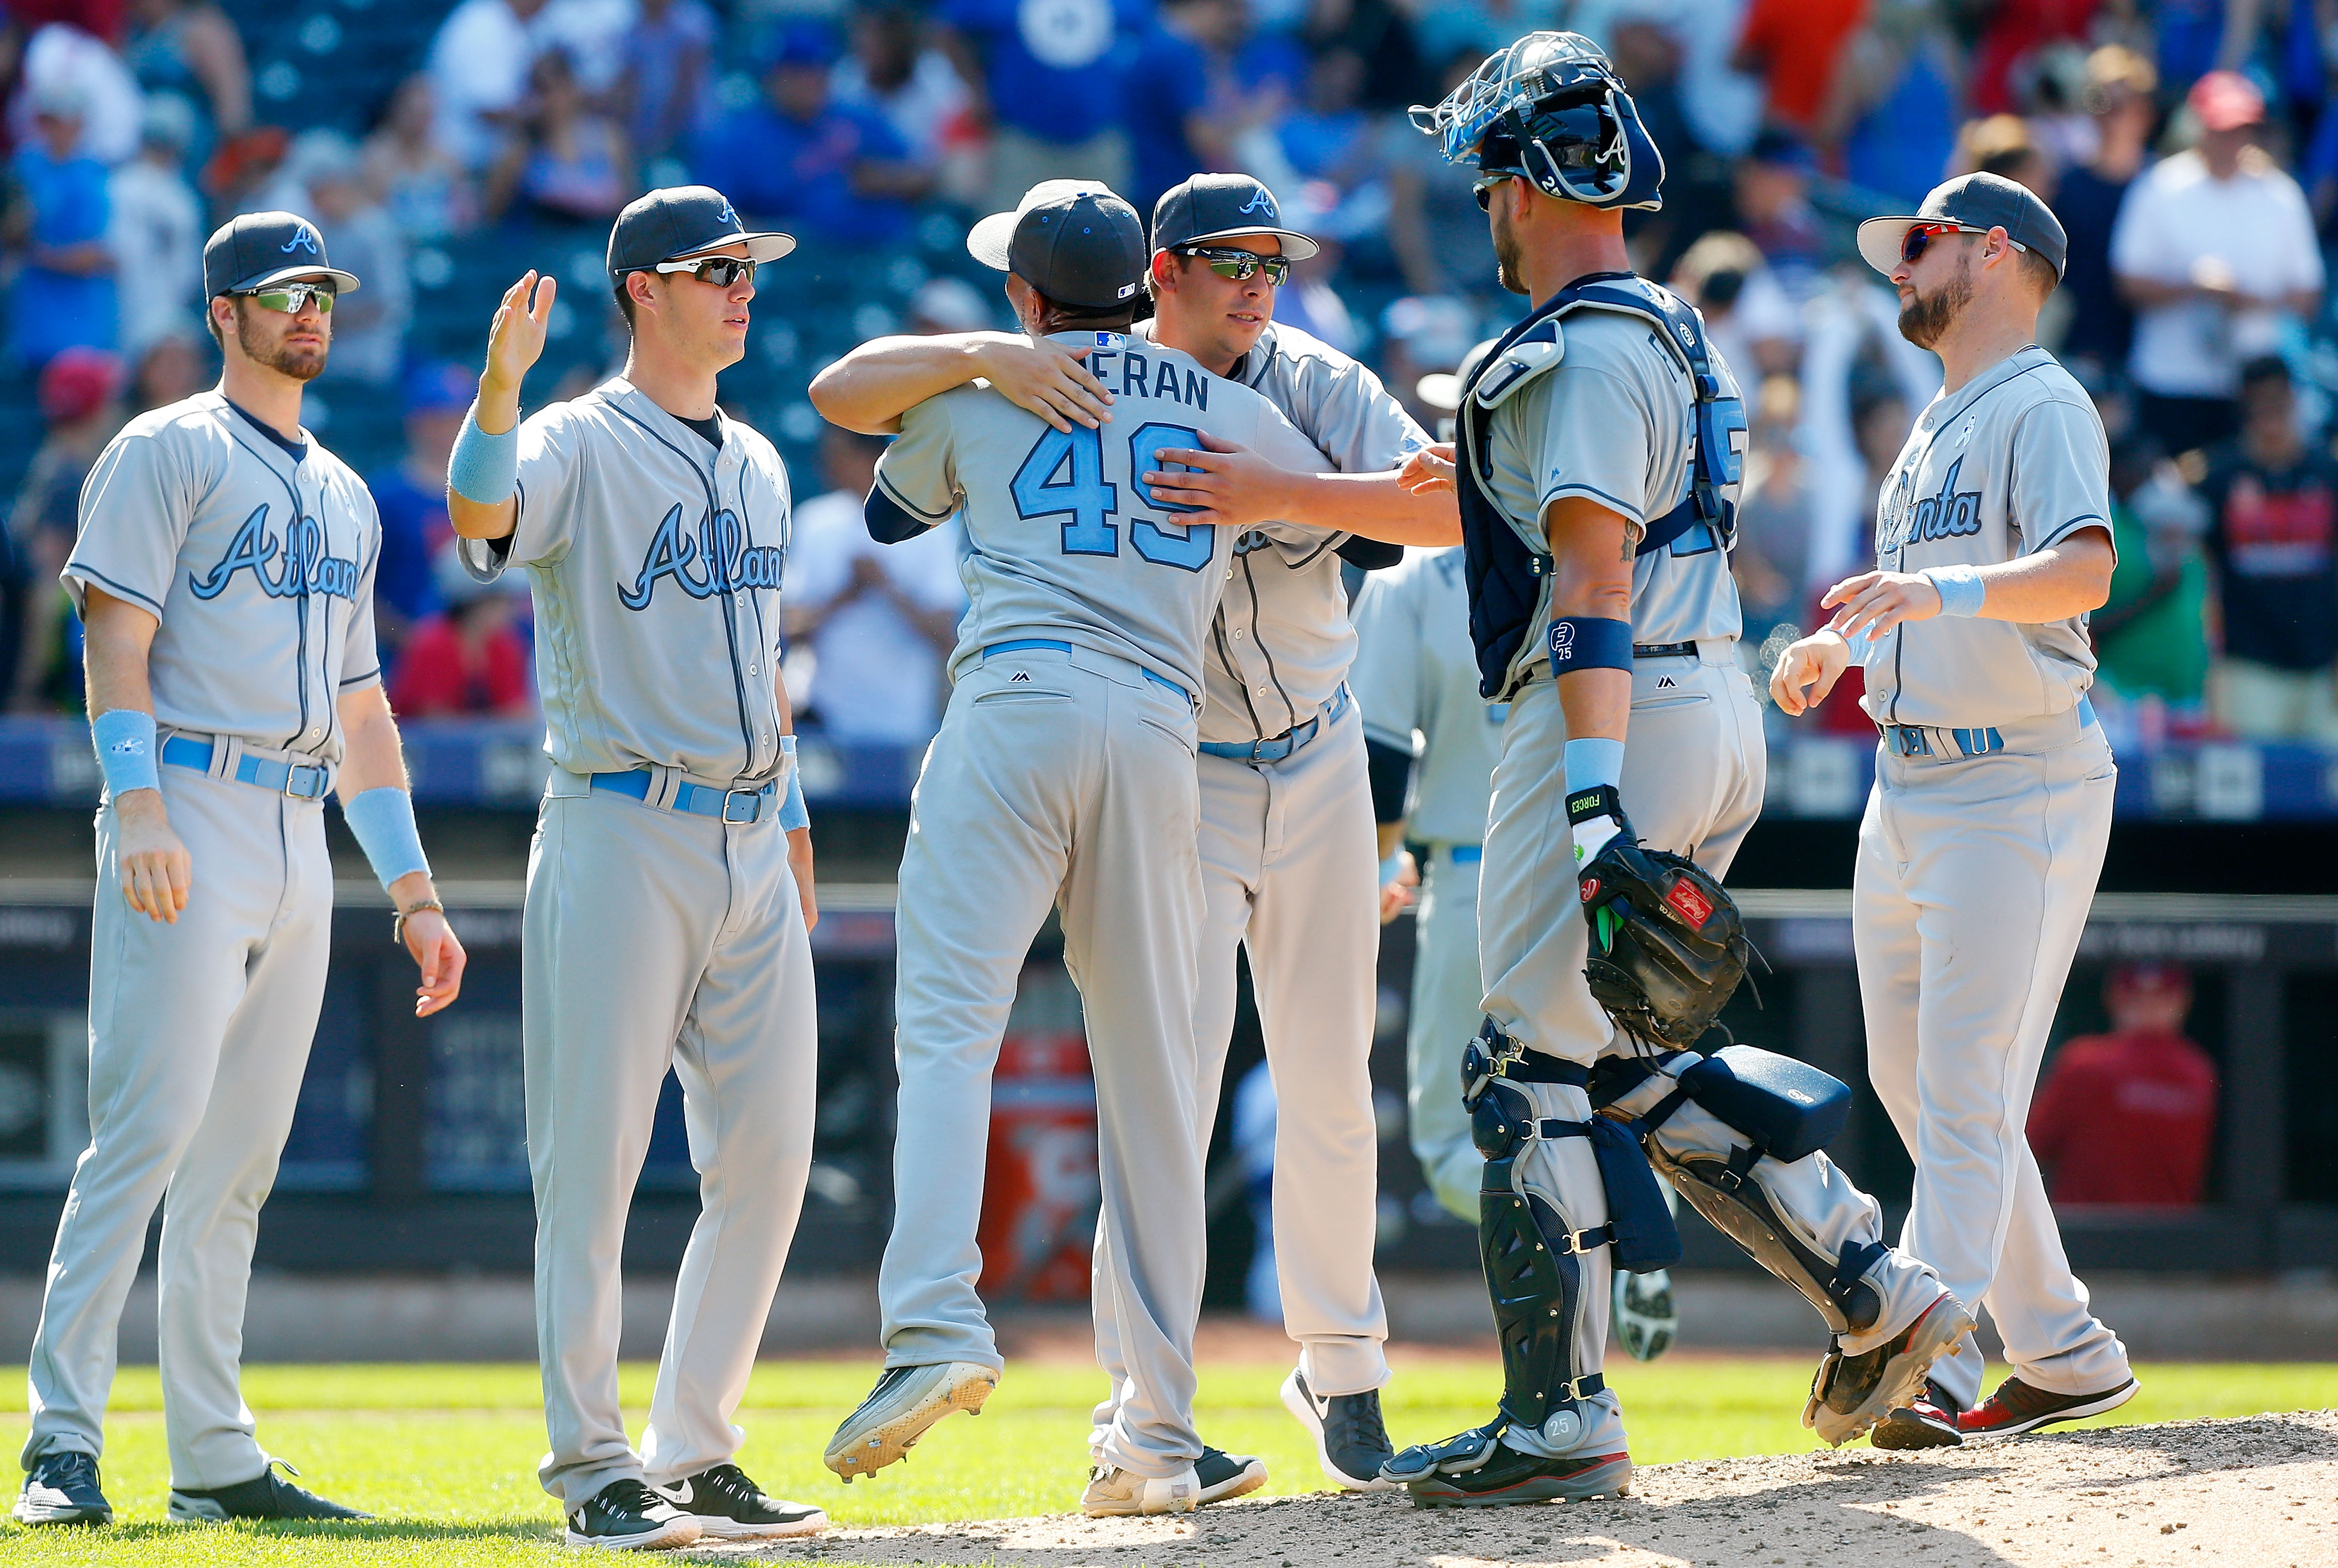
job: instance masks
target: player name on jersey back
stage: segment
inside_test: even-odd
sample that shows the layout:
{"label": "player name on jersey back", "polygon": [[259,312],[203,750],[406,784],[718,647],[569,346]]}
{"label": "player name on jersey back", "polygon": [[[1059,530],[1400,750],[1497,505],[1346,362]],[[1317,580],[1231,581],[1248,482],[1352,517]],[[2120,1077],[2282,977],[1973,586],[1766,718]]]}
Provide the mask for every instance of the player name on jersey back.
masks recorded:
{"label": "player name on jersey back", "polygon": [[[1202,692],[1203,638],[1227,575],[1231,530],[1182,521],[1193,509],[1159,498],[1140,482],[1164,448],[1201,448],[1204,434],[1252,448],[1280,466],[1317,472],[1327,466],[1315,448],[1263,397],[1211,374],[1186,354],[1115,332],[1064,332],[1051,340],[1083,349],[1086,366],[1119,398],[1103,426],[1059,431],[983,385],[964,386],[921,403],[903,416],[901,435],[881,456],[869,502],[869,529],[880,538],[902,539],[962,513],[968,547],[961,570],[970,603],[950,665],[954,678],[995,643],[1023,639],[1056,640],[1134,661],[1179,683],[1194,697]],[[1302,539],[1310,532],[1272,525],[1266,532]]]}

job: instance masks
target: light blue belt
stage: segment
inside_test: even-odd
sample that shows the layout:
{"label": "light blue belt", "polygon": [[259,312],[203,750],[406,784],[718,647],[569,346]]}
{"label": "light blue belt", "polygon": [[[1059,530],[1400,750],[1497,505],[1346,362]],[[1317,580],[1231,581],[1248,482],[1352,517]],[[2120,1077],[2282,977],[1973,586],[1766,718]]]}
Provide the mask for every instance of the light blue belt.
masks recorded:
{"label": "light blue belt", "polygon": [[[721,819],[729,824],[752,824],[777,812],[781,799],[776,779],[756,789],[718,789],[683,781],[677,781],[669,808],[676,812]],[[653,776],[647,769],[590,774],[590,789],[618,794],[646,803]]]}
{"label": "light blue belt", "polygon": [[[982,659],[987,662],[995,655],[1027,650],[1044,650],[1071,654],[1074,651],[1073,645],[1065,642],[1042,639],[1020,639],[987,645],[982,650]],[[1176,694],[1191,707],[1194,704],[1192,694],[1182,685],[1138,663],[1135,668],[1149,681]]]}
{"label": "light blue belt", "polygon": [[[1903,757],[1943,755],[1967,759],[1976,758],[2004,750],[2006,743],[2002,732],[1996,727],[1957,729],[1886,724],[1881,726],[1886,746],[1893,754]],[[2075,711],[2081,730],[2098,722],[2089,697],[2081,697]]]}
{"label": "light blue belt", "polygon": [[1449,851],[1449,860],[1455,864],[1477,863],[1482,860],[1483,853],[1482,845],[1453,845]]}
{"label": "light blue belt", "polygon": [[[324,764],[306,765],[266,759],[246,753],[238,760],[234,776],[236,780],[299,799],[321,799],[331,788],[331,769]],[[163,763],[209,774],[215,756],[215,744],[176,734],[164,740],[159,752]]]}
{"label": "light blue belt", "polygon": [[1276,737],[1243,743],[1203,742],[1199,748],[1205,755],[1252,763],[1268,763],[1282,761],[1311,742],[1326,727],[1337,721],[1352,703],[1352,696],[1344,681],[1317,717]]}

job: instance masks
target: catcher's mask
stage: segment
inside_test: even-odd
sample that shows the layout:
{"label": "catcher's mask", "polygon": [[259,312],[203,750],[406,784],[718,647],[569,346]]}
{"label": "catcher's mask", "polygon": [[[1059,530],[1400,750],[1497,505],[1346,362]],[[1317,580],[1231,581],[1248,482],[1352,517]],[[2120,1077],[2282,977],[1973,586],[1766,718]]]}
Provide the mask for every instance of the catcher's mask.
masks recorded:
{"label": "catcher's mask", "polygon": [[1586,37],[1568,32],[1536,32],[1493,55],[1437,106],[1413,106],[1410,117],[1421,132],[1439,138],[1443,156],[1451,162],[1474,164],[1482,173],[1522,175],[1549,197],[1594,206],[1659,211],[1665,162],[1609,59]]}

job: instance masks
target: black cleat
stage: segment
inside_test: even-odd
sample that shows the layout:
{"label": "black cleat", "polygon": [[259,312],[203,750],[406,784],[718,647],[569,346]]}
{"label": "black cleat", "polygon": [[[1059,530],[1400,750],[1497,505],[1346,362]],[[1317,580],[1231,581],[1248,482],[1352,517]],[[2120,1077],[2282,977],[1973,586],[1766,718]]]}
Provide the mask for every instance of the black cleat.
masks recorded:
{"label": "black cleat", "polygon": [[1963,1440],[1960,1428],[1957,1404],[1935,1381],[1928,1378],[1922,1394],[1903,1406],[1896,1406],[1868,1433],[1874,1448],[1891,1450],[1915,1450],[1960,1446]]}
{"label": "black cleat", "polygon": [[1392,1490],[1397,1484],[1381,1476],[1381,1468],[1394,1458],[1394,1451],[1384,1427],[1377,1389],[1347,1396],[1319,1396],[1312,1391],[1301,1370],[1294,1367],[1281,1387],[1282,1403],[1313,1436],[1321,1471],[1345,1491],[1368,1492]]}
{"label": "black cleat", "polygon": [[587,1501],[567,1511],[565,1541],[569,1546],[626,1550],[663,1549],[690,1545],[700,1538],[703,1527],[699,1516],[683,1509],[652,1491],[641,1481],[628,1478],[611,1481]]}
{"label": "black cleat", "polygon": [[827,1528],[828,1517],[818,1507],[770,1497],[737,1465],[726,1463],[652,1490],[656,1496],[697,1520],[702,1540],[755,1540],[814,1535]]}
{"label": "black cleat", "polygon": [[82,1524],[104,1525],[113,1524],[113,1510],[101,1491],[97,1458],[81,1451],[49,1451],[34,1462],[12,1512],[15,1521],[29,1525]]}
{"label": "black cleat", "polygon": [[172,1488],[168,1498],[168,1517],[173,1522],[221,1522],[232,1519],[367,1521],[374,1516],[331,1502],[279,1477],[274,1471],[280,1465],[291,1475],[299,1473],[280,1460],[271,1460],[270,1468],[250,1481],[215,1489]]}
{"label": "black cleat", "polygon": [[1466,1432],[1438,1445],[1414,1446],[1401,1452],[1383,1469],[1382,1477],[1406,1486],[1418,1508],[1478,1507],[1560,1500],[1572,1501],[1627,1495],[1634,1468],[1628,1454],[1572,1455],[1555,1459],[1525,1454],[1498,1440],[1508,1423],[1499,1419],[1493,1425]]}
{"label": "black cleat", "polygon": [[1195,1461],[1194,1471],[1199,1485],[1194,1503],[1196,1507],[1247,1494],[1266,1484],[1268,1472],[1263,1461],[1255,1456],[1234,1455],[1205,1445],[1202,1455]]}

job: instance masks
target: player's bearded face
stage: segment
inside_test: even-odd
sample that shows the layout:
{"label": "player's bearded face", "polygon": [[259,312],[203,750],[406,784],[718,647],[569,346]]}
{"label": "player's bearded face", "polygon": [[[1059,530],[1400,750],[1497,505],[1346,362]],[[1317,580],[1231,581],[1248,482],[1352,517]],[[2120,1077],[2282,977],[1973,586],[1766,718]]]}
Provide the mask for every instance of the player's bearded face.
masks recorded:
{"label": "player's bearded face", "polygon": [[1955,268],[1933,284],[1929,294],[1911,277],[1907,286],[1909,293],[1902,302],[1898,323],[1900,332],[1909,341],[1922,348],[1931,349],[1973,298],[1970,246],[1959,245]]}
{"label": "player's bearded face", "polygon": [[1523,248],[1512,227],[1507,198],[1508,187],[1504,187],[1488,208],[1491,238],[1497,261],[1498,280],[1507,291],[1522,296],[1531,293],[1523,278]]}
{"label": "player's bearded face", "polygon": [[302,382],[316,377],[326,366],[330,333],[329,318],[310,311],[294,314],[268,309],[239,298],[234,301],[239,345],[245,356],[255,363]]}

